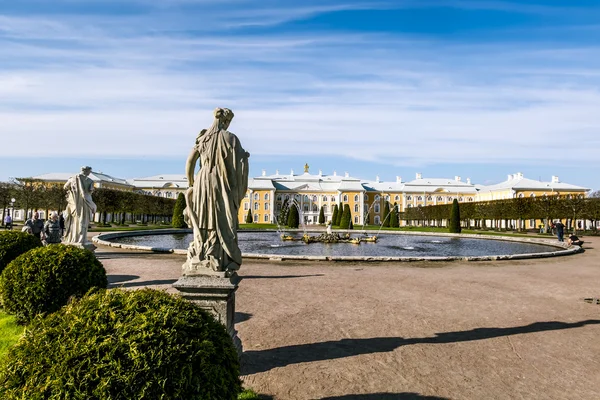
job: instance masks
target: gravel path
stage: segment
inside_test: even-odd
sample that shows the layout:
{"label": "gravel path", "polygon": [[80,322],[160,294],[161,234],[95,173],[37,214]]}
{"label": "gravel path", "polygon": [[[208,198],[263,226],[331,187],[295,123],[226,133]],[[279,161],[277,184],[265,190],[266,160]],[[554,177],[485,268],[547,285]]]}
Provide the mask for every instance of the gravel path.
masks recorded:
{"label": "gravel path", "polygon": [[[237,293],[237,328],[244,347],[242,377],[245,386],[277,399],[600,399],[600,306],[584,302],[585,297],[600,297],[599,239],[586,237],[585,253],[572,256],[537,260],[489,262],[413,263],[330,263],[245,261],[240,273],[243,278]],[[109,275],[110,287],[122,286],[133,288],[147,286],[174,291],[170,285],[178,279],[185,256],[139,253],[101,247],[96,251]]]}

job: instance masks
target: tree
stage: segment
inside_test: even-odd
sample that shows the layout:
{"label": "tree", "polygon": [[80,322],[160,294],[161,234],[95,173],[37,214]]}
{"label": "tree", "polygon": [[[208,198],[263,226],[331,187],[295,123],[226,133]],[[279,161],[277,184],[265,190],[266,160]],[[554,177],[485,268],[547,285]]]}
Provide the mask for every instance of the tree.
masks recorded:
{"label": "tree", "polygon": [[390,227],[390,210],[389,203],[388,201],[384,201],[384,205],[383,222],[383,226],[386,227]]}
{"label": "tree", "polygon": [[252,223],[253,223],[253,219],[251,210],[249,209],[248,208],[248,212],[246,216],[245,222],[249,224]]}
{"label": "tree", "polygon": [[338,213],[339,213],[338,206],[336,203],[333,207],[332,220],[331,219],[332,225],[337,225]]}
{"label": "tree", "polygon": [[289,211],[288,216],[287,226],[291,228],[298,228],[299,224],[299,212],[295,204],[292,204]]}
{"label": "tree", "polygon": [[339,227],[342,229],[349,229],[351,221],[351,213],[350,208],[348,204],[345,204],[344,206],[342,215],[340,221]]}
{"label": "tree", "polygon": [[175,228],[187,228],[187,224],[186,224],[184,219],[183,212],[186,207],[186,201],[183,193],[180,193],[175,204],[172,221],[172,226]]}
{"label": "tree", "polygon": [[389,226],[393,228],[395,228],[399,227],[398,210],[397,204],[395,202],[390,213],[390,218],[389,216],[390,221]]}
{"label": "tree", "polygon": [[338,220],[334,221],[334,225],[340,226],[343,212],[344,210],[343,204],[340,202],[338,206],[338,212],[337,219]]}
{"label": "tree", "polygon": [[452,233],[460,233],[461,231],[460,218],[460,211],[459,204],[457,199],[454,199],[452,205],[451,214],[450,212],[449,228],[449,232]]}
{"label": "tree", "polygon": [[324,208],[322,207],[321,206],[318,219],[318,223],[320,224],[324,224],[325,222]]}

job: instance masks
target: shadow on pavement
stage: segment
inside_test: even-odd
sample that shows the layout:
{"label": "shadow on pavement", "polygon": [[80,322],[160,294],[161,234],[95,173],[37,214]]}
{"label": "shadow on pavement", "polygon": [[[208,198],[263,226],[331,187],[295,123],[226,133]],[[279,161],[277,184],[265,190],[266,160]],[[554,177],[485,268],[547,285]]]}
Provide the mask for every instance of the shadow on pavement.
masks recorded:
{"label": "shadow on pavement", "polygon": [[239,312],[235,312],[234,319],[234,323],[237,323],[244,322],[250,319],[253,315],[254,314]]}
{"label": "shadow on pavement", "polygon": [[107,278],[109,286],[121,282],[131,281],[132,280],[139,279],[140,277],[136,275],[107,275]]}
{"label": "shadow on pavement", "polygon": [[406,392],[401,393],[383,393],[361,394],[355,394],[321,398],[320,400],[450,400],[442,397],[419,395],[421,394]]}
{"label": "shadow on pavement", "polygon": [[144,286],[157,285],[172,284],[178,280],[176,279],[166,279],[162,280],[158,280],[138,281],[134,282],[114,283],[109,282],[108,289],[114,288],[121,287],[137,287]]}
{"label": "shadow on pavement", "polygon": [[325,276],[325,274],[309,274],[305,275],[263,275],[265,276],[257,275],[241,275],[240,277],[243,279],[278,279],[297,278],[308,277]]}
{"label": "shadow on pavement", "polygon": [[538,322],[529,325],[504,328],[476,328],[472,330],[438,333],[433,337],[415,338],[387,337],[352,339],[343,339],[336,341],[331,341],[288,346],[264,350],[247,351],[242,354],[242,374],[246,375],[268,371],[274,368],[286,366],[292,364],[342,358],[365,354],[388,352],[392,351],[402,346],[417,344],[443,344],[481,340],[512,335],[575,328],[595,324],[600,324],[600,320],[586,320],[578,322],[570,323],[556,321]]}

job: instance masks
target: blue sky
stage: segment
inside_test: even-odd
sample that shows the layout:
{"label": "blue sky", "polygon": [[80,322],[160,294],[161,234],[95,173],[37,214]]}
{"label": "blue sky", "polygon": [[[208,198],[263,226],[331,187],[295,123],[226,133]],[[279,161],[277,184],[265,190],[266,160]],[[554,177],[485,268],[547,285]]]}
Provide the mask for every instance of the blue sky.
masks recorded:
{"label": "blue sky", "polygon": [[469,177],[476,183],[502,182],[508,173],[523,172],[527,178],[547,180],[557,174],[562,181],[600,189],[600,2],[596,1],[522,1],[452,0],[340,1],[162,0],[84,0],[21,0],[0,5],[0,179],[54,172],[77,171],[81,164],[89,164],[100,171],[124,178],[183,172],[185,159],[199,130],[211,124],[211,111],[217,106],[230,107],[236,115],[230,128],[251,154],[251,174],[300,171],[306,161],[313,171],[344,173],[367,179],[413,179],[417,171],[429,177]]}

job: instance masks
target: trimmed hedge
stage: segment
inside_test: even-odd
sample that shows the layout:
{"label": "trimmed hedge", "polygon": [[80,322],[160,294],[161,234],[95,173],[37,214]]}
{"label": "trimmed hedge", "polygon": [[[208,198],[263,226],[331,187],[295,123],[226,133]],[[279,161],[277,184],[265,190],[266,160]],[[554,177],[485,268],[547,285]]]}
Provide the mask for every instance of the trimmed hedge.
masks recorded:
{"label": "trimmed hedge", "polygon": [[241,390],[237,352],[230,337],[223,326],[206,312],[195,305],[161,291],[146,289],[131,291],[112,289],[89,293],[81,299],[70,303],[59,311],[46,317],[38,316],[28,328],[23,339],[11,349],[0,367],[0,399],[190,399],[236,399]]}
{"label": "trimmed hedge", "polygon": [[184,215],[183,213],[186,207],[186,202],[185,197],[183,193],[179,193],[174,208],[172,219],[172,226],[175,228],[187,228],[187,224],[185,222]]}
{"label": "trimmed hedge", "polygon": [[6,312],[14,315],[19,323],[27,323],[38,314],[55,312],[65,305],[72,296],[81,297],[93,287],[105,288],[107,284],[106,270],[91,251],[71,246],[58,244],[34,249],[18,257],[7,266],[0,277],[0,298]]}
{"label": "trimmed hedge", "polygon": [[41,242],[37,237],[27,233],[14,231],[5,231],[0,233],[0,274],[9,263],[20,255],[32,249],[43,246]]}

